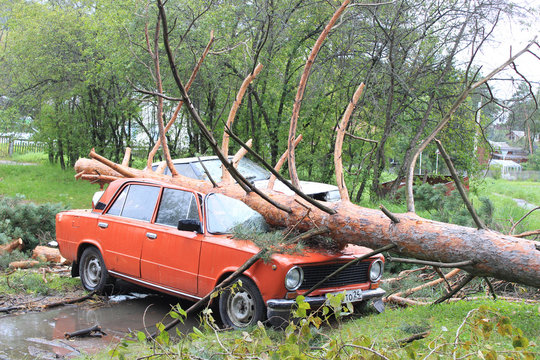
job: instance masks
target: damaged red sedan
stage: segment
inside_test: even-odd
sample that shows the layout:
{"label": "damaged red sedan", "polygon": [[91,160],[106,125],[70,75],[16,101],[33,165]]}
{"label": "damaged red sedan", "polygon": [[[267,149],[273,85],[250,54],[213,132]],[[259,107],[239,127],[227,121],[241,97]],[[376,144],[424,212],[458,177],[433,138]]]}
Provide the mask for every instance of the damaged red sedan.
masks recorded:
{"label": "damaged red sedan", "polygon": [[[117,277],[153,289],[187,299],[197,300],[205,296],[221,281],[241,266],[260,250],[252,241],[234,239],[231,233],[238,225],[249,225],[250,229],[265,231],[267,227],[263,217],[240,201],[217,193],[205,194],[162,182],[144,179],[122,179],[112,182],[95,203],[91,210],[72,210],[59,213],[56,218],[57,241],[62,255],[73,262],[72,275],[80,277],[84,287],[91,291],[102,291]],[[309,250],[299,254],[273,254],[268,262],[258,261],[240,277],[241,285],[234,291],[223,291],[219,297],[219,310],[223,323],[229,327],[244,328],[265,320],[287,316],[296,298],[345,263],[370,252],[367,248],[350,245],[338,253],[319,250]],[[346,293],[345,300],[360,305],[375,299],[380,310],[380,299],[385,293],[379,286],[385,258],[378,255],[359,262],[331,278],[306,298],[312,309],[325,303],[327,294]]]}

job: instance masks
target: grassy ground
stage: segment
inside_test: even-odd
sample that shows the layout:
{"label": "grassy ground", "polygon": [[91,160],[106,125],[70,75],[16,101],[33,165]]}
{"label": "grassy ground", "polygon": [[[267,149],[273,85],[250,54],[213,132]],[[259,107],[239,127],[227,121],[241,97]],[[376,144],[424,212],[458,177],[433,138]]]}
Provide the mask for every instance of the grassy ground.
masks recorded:
{"label": "grassy ground", "polygon": [[[392,309],[380,314],[376,314],[350,319],[335,321],[332,314],[327,324],[321,314],[313,316],[288,327],[285,331],[277,331],[261,326],[245,331],[216,331],[209,326],[203,326],[187,334],[179,334],[175,339],[161,338],[157,342],[146,343],[141,332],[138,340],[122,342],[111,350],[105,350],[91,359],[124,358],[142,358],[146,356],[157,359],[176,358],[222,359],[230,358],[293,359],[352,359],[376,359],[380,358],[397,359],[409,358],[416,359],[451,359],[455,350],[457,358],[466,359],[482,358],[487,359],[533,359],[540,354],[540,328],[538,324],[540,320],[538,305],[502,302],[487,299],[460,303]],[[427,331],[427,337],[408,343],[403,343],[404,339]]]}
{"label": "grassy ground", "polygon": [[10,158],[11,161],[35,163],[37,165],[29,165],[25,166],[17,165],[0,164],[0,194],[12,197],[18,195],[36,203],[45,203],[47,202],[56,203],[60,202],[71,208],[87,208],[91,207],[91,200],[93,193],[99,190],[99,186],[90,184],[86,181],[77,181],[74,177],[75,173],[73,169],[61,170],[59,164],[49,164],[42,154],[29,154],[29,155]]}
{"label": "grassy ground", "polygon": [[[522,199],[535,206],[540,206],[540,182],[511,181],[500,179],[496,180],[488,177],[480,187],[478,195],[487,196],[493,202],[495,210],[494,217],[497,223],[501,225],[503,229],[495,229],[503,232],[507,232],[513,224],[526,214],[529,210],[518,205],[514,199]],[[530,215],[517,227],[514,233],[518,233],[540,229],[540,209]]]}
{"label": "grassy ground", "polygon": [[71,276],[61,275],[53,273],[49,273],[43,274],[39,268],[27,270],[16,270],[12,272],[8,272],[0,273],[0,294],[9,295],[27,294],[32,295],[55,295],[66,294],[81,289],[80,280],[77,278],[71,278]]}

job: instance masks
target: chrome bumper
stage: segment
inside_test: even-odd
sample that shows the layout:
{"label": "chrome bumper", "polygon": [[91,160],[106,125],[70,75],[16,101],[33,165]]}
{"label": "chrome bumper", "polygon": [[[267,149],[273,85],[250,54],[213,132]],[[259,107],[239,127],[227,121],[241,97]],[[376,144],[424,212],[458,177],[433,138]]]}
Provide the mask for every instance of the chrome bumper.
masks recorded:
{"label": "chrome bumper", "polygon": [[[296,299],[271,299],[266,302],[268,313],[276,311],[280,312],[284,310],[290,310],[296,303]],[[358,300],[359,302],[374,299],[378,299],[383,297],[386,292],[382,288],[378,288],[373,290],[366,290],[362,291],[362,299]],[[316,306],[320,306],[324,304],[327,300],[326,296],[318,296],[314,297],[306,297],[305,302],[309,303],[312,307]]]}

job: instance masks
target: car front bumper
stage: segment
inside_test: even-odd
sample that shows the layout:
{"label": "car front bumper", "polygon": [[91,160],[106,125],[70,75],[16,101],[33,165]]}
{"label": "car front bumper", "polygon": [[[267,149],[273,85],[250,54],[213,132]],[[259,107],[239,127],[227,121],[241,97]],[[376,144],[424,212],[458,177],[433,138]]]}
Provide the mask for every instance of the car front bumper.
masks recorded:
{"label": "car front bumper", "polygon": [[[271,299],[266,302],[267,308],[267,316],[272,325],[278,326],[289,319],[290,312],[296,303],[296,299]],[[371,290],[366,290],[362,291],[362,298],[355,302],[365,302],[369,300],[373,300],[376,301],[381,299],[386,293],[384,289],[379,288]],[[317,296],[311,297],[307,296],[304,301],[310,305],[311,309],[315,309],[323,305],[327,300],[327,296]],[[380,313],[382,308],[382,303],[375,307]]]}

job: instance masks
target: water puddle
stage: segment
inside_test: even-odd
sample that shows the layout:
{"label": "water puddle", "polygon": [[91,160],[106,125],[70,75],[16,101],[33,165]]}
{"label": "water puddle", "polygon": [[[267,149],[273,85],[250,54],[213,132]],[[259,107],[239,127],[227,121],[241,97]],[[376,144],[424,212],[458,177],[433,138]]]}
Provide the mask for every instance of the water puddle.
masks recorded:
{"label": "water puddle", "polygon": [[[112,297],[106,306],[94,307],[90,304],[71,305],[47,311],[14,315],[0,316],[0,360],[9,359],[37,358],[42,359],[54,359],[60,357],[73,357],[85,353],[94,353],[119,341],[123,336],[132,331],[148,329],[151,334],[155,329],[154,324],[160,321],[166,323],[172,320],[165,315],[170,311],[171,306],[179,301],[175,298],[152,294],[132,294],[122,297]],[[98,324],[107,335],[102,337],[87,337],[68,340],[64,338],[64,333],[89,328]],[[197,324],[197,316],[180,325],[180,330],[187,331]],[[182,308],[187,308],[190,303],[181,303]]]}

